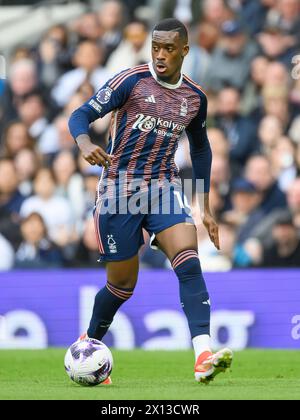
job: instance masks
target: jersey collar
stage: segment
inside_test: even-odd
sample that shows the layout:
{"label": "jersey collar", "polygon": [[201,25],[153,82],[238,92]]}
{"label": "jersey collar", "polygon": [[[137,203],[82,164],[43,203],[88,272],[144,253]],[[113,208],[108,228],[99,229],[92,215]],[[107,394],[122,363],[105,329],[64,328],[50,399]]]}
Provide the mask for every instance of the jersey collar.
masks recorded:
{"label": "jersey collar", "polygon": [[183,79],[183,74],[181,74],[179,81],[178,80],[177,84],[170,84],[162,81],[158,79],[157,74],[156,74],[154,69],[153,64],[151,61],[148,65],[151,73],[153,77],[157,82],[158,83],[164,87],[168,89],[176,89],[180,87],[182,83]]}

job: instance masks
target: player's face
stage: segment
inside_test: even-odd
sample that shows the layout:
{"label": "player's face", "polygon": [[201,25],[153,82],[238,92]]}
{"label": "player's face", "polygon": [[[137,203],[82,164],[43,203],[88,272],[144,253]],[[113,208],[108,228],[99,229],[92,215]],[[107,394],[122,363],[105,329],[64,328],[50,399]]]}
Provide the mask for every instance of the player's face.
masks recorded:
{"label": "player's face", "polygon": [[179,32],[165,31],[154,31],[152,38],[152,56],[154,69],[159,79],[170,84],[175,84],[179,81],[183,60],[189,51],[189,47],[180,37]]}

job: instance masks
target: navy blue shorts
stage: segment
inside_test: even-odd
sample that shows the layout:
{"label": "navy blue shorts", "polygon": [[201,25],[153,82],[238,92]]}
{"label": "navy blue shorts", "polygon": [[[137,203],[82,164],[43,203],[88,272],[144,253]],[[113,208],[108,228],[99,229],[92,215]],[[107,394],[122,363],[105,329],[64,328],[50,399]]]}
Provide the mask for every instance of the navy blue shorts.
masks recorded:
{"label": "navy blue shorts", "polygon": [[191,210],[187,202],[186,198],[181,190],[166,188],[154,193],[139,194],[139,199],[137,194],[130,197],[114,198],[100,198],[97,203],[94,209],[94,217],[96,233],[101,257],[99,261],[123,261],[129,259],[138,254],[139,248],[144,244],[143,229],[153,236],[166,229],[180,223],[185,223],[194,224],[191,214]]}

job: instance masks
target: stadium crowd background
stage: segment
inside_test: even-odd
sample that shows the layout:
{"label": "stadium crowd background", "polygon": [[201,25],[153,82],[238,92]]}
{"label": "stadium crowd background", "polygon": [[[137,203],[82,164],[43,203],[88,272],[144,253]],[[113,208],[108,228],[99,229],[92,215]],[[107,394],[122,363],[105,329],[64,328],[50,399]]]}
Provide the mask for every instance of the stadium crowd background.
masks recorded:
{"label": "stadium crowd background", "polygon": [[[97,91],[108,78],[125,68],[150,61],[150,43],[153,21],[142,20],[134,12],[141,3],[158,11],[156,18],[176,16],[189,26],[191,50],[183,71],[203,87],[208,97],[208,133],[213,151],[211,206],[220,225],[221,253],[215,250],[201,224],[199,213],[194,209],[195,218],[198,222],[199,252],[204,270],[228,270],[234,267],[300,267],[300,69],[298,65],[300,50],[300,0],[173,0],[125,1],[110,0],[99,3],[99,7],[66,24],[52,27],[43,34],[36,44],[21,44],[10,53],[5,89],[0,93],[0,269],[55,267],[99,267],[97,246],[92,215],[96,186],[101,169],[90,166],[83,160],[68,130],[68,119],[71,113]],[[147,267],[169,267],[163,254],[152,251],[145,233],[146,244],[141,251],[141,265]],[[187,139],[182,138],[176,158],[183,179],[191,178],[192,172]],[[108,116],[92,124],[91,138],[104,148],[107,143]]]}

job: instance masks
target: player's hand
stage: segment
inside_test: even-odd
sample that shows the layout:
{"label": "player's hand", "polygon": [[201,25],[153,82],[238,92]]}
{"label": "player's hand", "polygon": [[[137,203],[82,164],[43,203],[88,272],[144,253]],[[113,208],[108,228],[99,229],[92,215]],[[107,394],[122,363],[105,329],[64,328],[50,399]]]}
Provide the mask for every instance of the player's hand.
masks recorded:
{"label": "player's hand", "polygon": [[211,215],[207,213],[207,214],[204,215],[203,219],[203,223],[208,232],[210,238],[213,243],[218,250],[220,250],[219,230],[218,226],[214,219]]}
{"label": "player's hand", "polygon": [[82,154],[85,160],[92,165],[99,165],[104,167],[107,169],[111,164],[112,156],[107,154],[101,147],[94,144],[93,144],[87,136],[79,136],[76,140]]}

